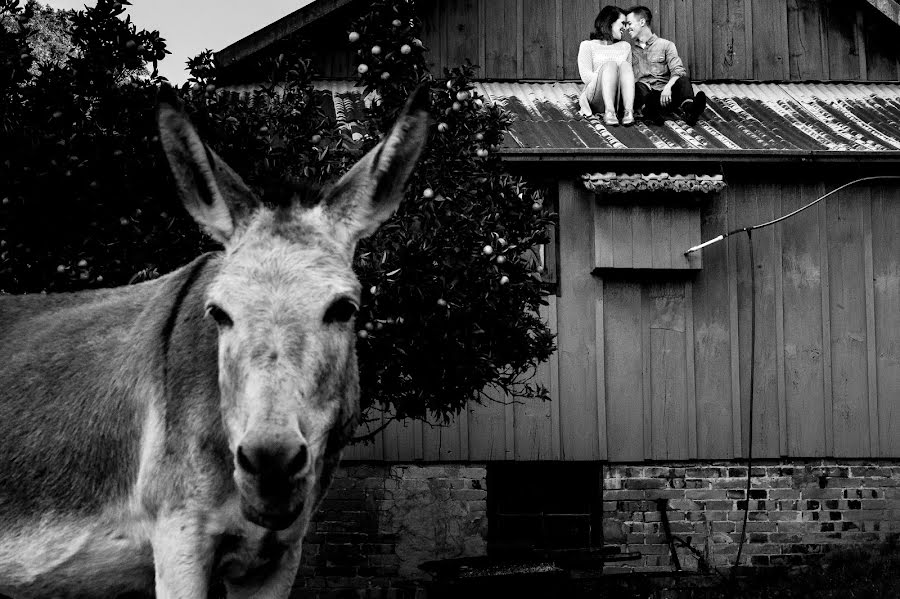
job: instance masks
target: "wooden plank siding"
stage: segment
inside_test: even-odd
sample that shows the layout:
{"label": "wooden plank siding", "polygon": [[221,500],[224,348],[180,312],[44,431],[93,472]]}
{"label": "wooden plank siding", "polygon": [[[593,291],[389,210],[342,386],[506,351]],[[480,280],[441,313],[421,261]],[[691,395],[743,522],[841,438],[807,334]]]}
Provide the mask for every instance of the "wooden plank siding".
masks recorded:
{"label": "wooden plank siding", "polygon": [[524,4],[523,39],[523,69],[522,78],[529,79],[557,79],[556,67],[557,63],[556,54],[556,3],[560,0],[527,0]]}
{"label": "wooden plank siding", "polygon": [[[781,267],[783,275],[783,314],[786,397],[787,406],[785,427],[788,440],[788,454],[806,452],[811,457],[826,456],[825,419],[822,399],[825,393],[824,378],[824,354],[822,344],[822,267],[819,249],[819,224],[817,211],[809,210],[787,221],[782,226]],[[814,200],[818,191],[808,186],[791,186],[782,197],[782,211],[792,211]]]}
{"label": "wooden plank siding", "polygon": [[[594,231],[592,214],[595,204],[594,195],[569,181],[559,185],[559,208],[560,222],[572,223],[568,226],[559,228],[560,274],[560,293],[558,305],[558,334],[557,338],[560,388],[560,433],[563,459],[606,459],[605,429],[601,430],[597,425],[596,384],[597,378],[596,301],[602,288],[599,279],[593,276],[594,251],[593,247]],[[602,455],[598,438],[602,433]]]}
{"label": "wooden plank siding", "polygon": [[863,211],[870,209],[868,198],[859,191],[847,190],[828,199],[829,256],[830,272],[829,282],[830,292],[833,409],[835,453],[842,456],[861,457],[869,455],[869,430],[866,327]]}
{"label": "wooden plank siding", "polygon": [[900,428],[900,236],[896,235],[900,228],[900,212],[897,208],[896,189],[885,186],[875,186],[872,191],[872,207],[871,211],[874,293],[876,394],[878,398],[880,452],[884,455],[900,455],[900,437],[897,433]]}
{"label": "wooden plank siding", "polygon": [[[651,460],[730,459],[746,455],[750,426],[751,306],[756,314],[753,398],[753,453],[758,458],[792,457],[900,458],[900,274],[900,183],[875,184],[845,189],[814,208],[776,226],[754,232],[755,299],[752,303],[748,238],[741,233],[705,250],[701,272],[618,272],[595,269],[595,245],[615,228],[594,227],[597,199],[575,182],[561,181],[559,191],[560,235],[560,292],[541,313],[557,334],[558,352],[536,374],[551,393],[551,402],[502,403],[505,398],[468,408],[461,420],[439,429],[409,423],[392,425],[377,444],[350,449],[346,459],[404,461],[558,460],[636,462]],[[702,206],[702,236],[705,240],[725,230],[756,224],[805,205],[840,183],[826,176],[759,179],[758,172],[725,173],[730,186]]]}
{"label": "wooden plank siding", "polygon": [[[706,252],[704,258],[704,267],[693,280],[692,298],[694,327],[695,376],[694,381],[698,417],[696,429],[697,433],[698,455],[715,455],[730,459],[735,454],[731,378],[731,335],[730,310],[732,295],[728,278],[721,274],[735,270],[728,263],[728,245],[724,245],[726,251]],[[705,204],[701,219],[701,236],[704,240],[712,238],[727,229],[727,205],[724,200]]]}
{"label": "wooden plank siding", "polygon": [[[895,43],[898,26],[864,0],[654,0],[643,3],[654,12],[654,32],[675,42],[693,80],[720,79],[798,80],[900,80],[900,44]],[[421,38],[429,49],[427,60],[436,76],[468,59],[481,67],[478,76],[485,79],[578,80],[577,55],[580,42],[587,39],[598,11],[605,3],[598,0],[433,0],[420,2],[424,26]],[[317,48],[314,64],[324,77],[347,77],[355,74],[343,29],[339,36],[333,35],[336,25],[329,25],[329,30],[309,34],[313,48]],[[616,0],[610,4],[626,8],[632,5],[628,0]]]}
{"label": "wooden plank siding", "polygon": [[788,15],[787,0],[767,0],[763,1],[755,0],[752,4],[752,53],[753,75],[755,79],[766,80],[783,80],[789,78]]}
{"label": "wooden plank siding", "polygon": [[843,0],[826,0],[825,5],[826,22],[827,26],[825,43],[827,44],[828,68],[828,78],[842,80],[856,80],[862,78],[859,69],[859,57],[861,49],[857,45],[859,40],[856,35],[856,7],[854,3]]}
{"label": "wooden plank siding", "polygon": [[476,64],[480,63],[478,38],[479,32],[479,19],[478,0],[440,0],[442,21],[446,25],[441,29],[443,36],[443,50],[442,54],[443,66],[453,67],[465,63],[467,59]]}
{"label": "wooden plank siding", "polygon": [[593,23],[599,11],[600,5],[599,0],[569,0],[561,3],[562,15],[562,49],[563,79],[580,79],[577,63],[577,58],[580,41],[588,39],[589,34],[593,29]]}
{"label": "wooden plank siding", "polygon": [[752,62],[749,50],[751,46],[748,34],[750,30],[747,8],[751,0],[716,0],[713,5],[712,20],[713,20],[712,45],[713,68],[711,76],[716,79],[746,79],[752,77]]}
{"label": "wooden plank siding", "polygon": [[650,206],[642,201],[630,202],[618,198],[601,195],[595,204],[593,212],[594,226],[594,266],[599,269],[648,269],[681,270],[702,268],[702,257],[695,254],[685,257],[683,249],[700,243],[700,208],[688,198],[679,205],[667,206],[658,205]]}
{"label": "wooden plank siding", "polygon": [[485,29],[488,23],[506,23],[507,27],[493,27],[490,35],[484,33],[485,52],[484,73],[494,73],[496,78],[507,79],[513,79],[517,77],[517,36],[516,32],[518,0],[496,0],[492,2],[486,2],[482,3],[484,7]]}
{"label": "wooden plank siding", "polygon": [[606,382],[606,405],[608,452],[610,461],[641,461],[646,455],[644,439],[650,433],[644,429],[644,415],[647,411],[644,389],[643,340],[642,312],[635,308],[641,306],[641,287],[638,283],[606,281],[602,297],[604,308],[604,339],[616,339],[615,343],[604,342]]}
{"label": "wooden plank siding", "polygon": [[826,27],[827,22],[823,3],[819,0],[787,0],[788,16],[788,37],[790,41],[789,62],[790,78],[794,80],[824,79],[828,77],[828,66]]}

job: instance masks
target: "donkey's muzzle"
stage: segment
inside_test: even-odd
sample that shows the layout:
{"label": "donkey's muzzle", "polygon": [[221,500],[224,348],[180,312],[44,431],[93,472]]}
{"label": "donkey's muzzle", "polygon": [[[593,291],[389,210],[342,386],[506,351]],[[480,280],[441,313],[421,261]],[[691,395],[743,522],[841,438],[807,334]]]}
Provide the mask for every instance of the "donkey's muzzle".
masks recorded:
{"label": "donkey's muzzle", "polygon": [[301,503],[294,510],[263,511],[253,506],[246,504],[242,504],[242,511],[245,518],[250,521],[264,528],[275,531],[285,530],[291,526],[297,519],[303,511],[303,504]]}
{"label": "donkey's muzzle", "polygon": [[301,434],[280,433],[269,430],[264,434],[249,434],[244,438],[235,451],[236,476],[241,495],[242,510],[247,519],[270,530],[281,530],[290,526],[302,510],[311,481],[309,480],[313,467],[310,448]]}
{"label": "donkey's muzzle", "polygon": [[302,475],[309,465],[309,451],[307,445],[301,441],[295,444],[283,443],[270,445],[260,444],[242,444],[237,449],[237,464],[245,473],[255,477],[267,478],[272,477],[292,478],[297,475]]}

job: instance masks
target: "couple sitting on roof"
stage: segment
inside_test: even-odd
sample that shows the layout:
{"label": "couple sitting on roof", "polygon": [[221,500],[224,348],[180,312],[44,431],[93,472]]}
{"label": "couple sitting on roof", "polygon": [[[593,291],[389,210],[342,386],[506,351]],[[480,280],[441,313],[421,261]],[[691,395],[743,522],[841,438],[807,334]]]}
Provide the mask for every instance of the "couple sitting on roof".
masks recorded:
{"label": "couple sitting on roof", "polygon": [[[579,99],[581,113],[585,118],[602,111],[604,124],[612,126],[620,124],[616,109],[617,95],[622,94],[622,126],[634,124],[634,109],[642,109],[644,119],[657,125],[663,124],[663,112],[679,109],[686,123],[693,127],[706,107],[706,97],[703,91],[694,94],[692,85],[674,43],[656,36],[651,30],[652,12],[644,6],[637,6],[626,12],[615,6],[606,6],[598,13],[590,40],[583,41],[579,49],[578,62],[580,75],[586,86]],[[627,30],[631,43],[622,39]]]}

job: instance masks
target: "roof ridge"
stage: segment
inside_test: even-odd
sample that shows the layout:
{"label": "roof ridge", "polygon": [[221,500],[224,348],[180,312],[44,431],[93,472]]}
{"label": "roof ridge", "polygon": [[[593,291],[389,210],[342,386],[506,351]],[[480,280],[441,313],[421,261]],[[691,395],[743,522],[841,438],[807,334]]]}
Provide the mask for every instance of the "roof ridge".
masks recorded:
{"label": "roof ridge", "polygon": [[231,44],[225,48],[215,53],[215,58],[221,67],[226,67],[239,61],[294,33],[305,26],[322,18],[354,0],[313,0],[307,4],[283,17]]}
{"label": "roof ridge", "polygon": [[895,23],[895,24],[900,25],[900,4],[895,0],[867,0],[868,3]]}

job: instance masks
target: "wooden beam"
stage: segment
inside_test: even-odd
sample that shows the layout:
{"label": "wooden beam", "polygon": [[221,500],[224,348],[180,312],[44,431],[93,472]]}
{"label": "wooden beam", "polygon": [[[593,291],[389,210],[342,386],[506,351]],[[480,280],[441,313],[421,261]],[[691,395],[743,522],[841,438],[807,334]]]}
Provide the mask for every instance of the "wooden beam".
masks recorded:
{"label": "wooden beam", "polygon": [[278,41],[294,33],[340,8],[350,3],[353,0],[316,0],[307,5],[253,33],[215,53],[215,58],[220,67],[227,67],[248,57]]}
{"label": "wooden beam", "polygon": [[868,3],[890,19],[894,24],[900,25],[900,3],[896,0],[866,0]]}
{"label": "wooden beam", "polygon": [[694,309],[693,296],[693,281],[686,281],[684,285],[685,342],[686,368],[685,376],[686,382],[688,453],[687,458],[692,459],[698,459],[698,452],[697,433],[698,427],[696,393],[695,356],[695,336],[693,314]]}
{"label": "wooden beam", "polygon": [[[741,358],[740,349],[737,281],[737,245],[735,237],[730,237],[727,241],[727,260],[726,275],[728,282],[730,350],[731,364],[732,431],[734,457],[743,457],[747,454],[744,449],[743,400],[741,393],[740,376]],[[741,187],[730,189],[728,198],[732,206],[742,199],[744,191]],[[734,209],[726,210],[725,218],[728,225],[728,230],[735,228],[735,218]]]}
{"label": "wooden beam", "polygon": [[516,9],[516,20],[515,24],[516,40],[516,78],[520,79],[524,78],[524,0],[517,0]]}
{"label": "wooden beam", "polygon": [[[834,455],[834,427],[832,355],[831,332],[831,318],[830,279],[828,251],[827,203],[821,202],[818,206],[820,262],[820,275],[822,298],[822,336],[824,395],[824,410],[826,455],[830,456]],[[820,183],[816,193],[818,198],[824,192],[824,184]]]}
{"label": "wooden beam", "polygon": [[872,192],[870,188],[864,192],[866,202],[863,213],[863,229],[865,285],[866,327],[867,362],[868,381],[867,381],[870,439],[869,455],[874,456],[881,455],[878,391],[875,304],[875,292],[874,257],[872,227]]}
{"label": "wooden beam", "polygon": [[859,75],[859,79],[864,81],[868,79],[867,56],[864,31],[865,27],[864,18],[862,10],[856,10],[856,25],[855,29],[856,45],[858,53]]}
{"label": "wooden beam", "polygon": [[596,301],[595,316],[596,362],[596,387],[597,421],[598,432],[597,439],[598,445],[597,450],[599,459],[608,460],[607,416],[606,411],[606,381],[605,344],[603,286],[603,282],[601,278],[598,282],[598,293]]}

